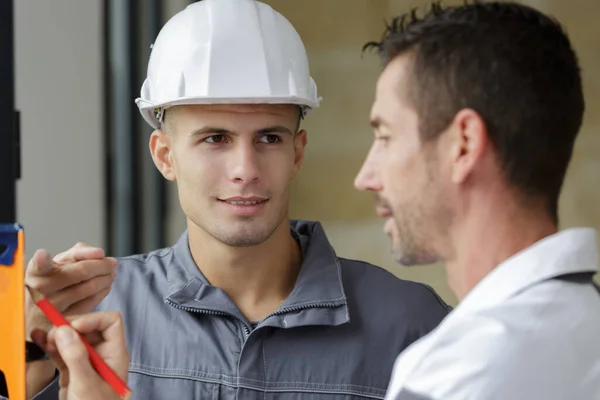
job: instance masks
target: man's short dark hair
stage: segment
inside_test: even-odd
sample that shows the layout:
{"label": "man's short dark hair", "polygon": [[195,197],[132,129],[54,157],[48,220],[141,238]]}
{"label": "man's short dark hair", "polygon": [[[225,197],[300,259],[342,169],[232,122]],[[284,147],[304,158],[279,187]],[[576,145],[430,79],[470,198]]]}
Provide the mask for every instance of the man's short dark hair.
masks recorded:
{"label": "man's short dark hair", "polygon": [[470,108],[478,112],[485,122],[489,136],[509,183],[528,198],[544,199],[552,219],[557,222],[558,199],[572,152],[574,142],[582,122],[584,107],[580,70],[576,55],[565,32],[557,21],[530,7],[510,2],[486,2],[475,2],[446,8],[435,2],[423,17],[418,17],[415,10],[397,18],[388,26],[381,42],[368,42],[363,49],[377,48],[385,65],[399,55],[408,54],[413,56],[411,81],[407,88],[407,93],[419,116],[421,138],[425,141],[435,139],[450,123],[458,111],[464,108]]}

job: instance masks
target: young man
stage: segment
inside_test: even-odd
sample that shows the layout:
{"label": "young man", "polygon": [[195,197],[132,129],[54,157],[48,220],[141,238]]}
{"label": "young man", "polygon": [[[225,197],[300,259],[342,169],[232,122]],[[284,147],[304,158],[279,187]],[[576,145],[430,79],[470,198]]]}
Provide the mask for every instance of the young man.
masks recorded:
{"label": "young man", "polygon": [[[165,178],[177,182],[181,206],[187,218],[187,230],[173,247],[117,260],[103,257],[103,251],[80,244],[52,261],[47,253],[37,252],[27,272],[27,283],[39,290],[67,314],[87,312],[93,309],[118,311],[123,315],[131,357],[129,380],[135,399],[313,399],[384,398],[395,357],[412,342],[432,330],[445,316],[449,309],[428,286],[400,280],[378,267],[337,257],[319,223],[289,220],[290,184],[302,164],[308,133],[298,127],[302,118],[319,105],[315,83],[310,77],[304,46],[289,21],[269,7],[252,0],[205,0],[191,5],[166,23],[155,42],[138,105],[146,121],[155,128],[149,144],[155,164]],[[29,392],[41,399],[56,398],[57,380],[47,387],[54,375],[54,364],[40,361],[28,371]],[[28,317],[30,330],[44,322],[31,307]]]}
{"label": "young man", "polygon": [[446,264],[447,280],[460,302],[436,330],[404,351],[397,360],[387,399],[487,399],[600,399],[600,294],[591,281],[599,267],[595,230],[580,227],[558,232],[557,202],[584,111],[584,102],[578,61],[568,39],[557,22],[529,7],[508,2],[492,2],[445,8],[435,4],[422,19],[411,13],[394,21],[382,42],[373,44],[379,49],[386,65],[379,79],[371,115],[376,138],[355,183],[358,189],[372,191],[378,196],[377,212],[386,219],[385,228],[391,239],[397,260],[403,265],[416,265],[441,260]]}

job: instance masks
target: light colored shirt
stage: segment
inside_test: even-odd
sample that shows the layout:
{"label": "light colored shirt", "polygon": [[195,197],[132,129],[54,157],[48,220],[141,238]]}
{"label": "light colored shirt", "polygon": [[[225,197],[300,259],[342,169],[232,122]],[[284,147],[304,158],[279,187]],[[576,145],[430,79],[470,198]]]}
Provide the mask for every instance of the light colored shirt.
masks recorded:
{"label": "light colored shirt", "polygon": [[[436,329],[406,349],[396,360],[386,399],[407,400],[509,399],[550,400],[600,399],[600,292],[592,283],[591,276],[598,271],[598,254],[595,230],[587,228],[576,228],[563,231],[542,240],[502,263],[483,279],[444,320]],[[571,274],[583,279],[558,279]]]}

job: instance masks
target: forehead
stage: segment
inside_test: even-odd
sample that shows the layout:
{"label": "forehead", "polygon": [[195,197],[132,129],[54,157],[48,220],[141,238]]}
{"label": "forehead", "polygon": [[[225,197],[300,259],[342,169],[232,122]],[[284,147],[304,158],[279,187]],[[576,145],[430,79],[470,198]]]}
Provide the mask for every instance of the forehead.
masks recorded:
{"label": "forehead", "polygon": [[400,108],[411,108],[411,103],[409,100],[409,87],[412,69],[412,56],[409,54],[395,57],[384,69],[378,79],[376,87],[375,100],[372,109],[372,119],[378,118],[383,114],[388,114],[396,111]]}
{"label": "forehead", "polygon": [[291,118],[295,118],[299,112],[297,106],[288,104],[211,104],[207,105],[189,105],[177,106],[178,110],[177,113],[190,118],[200,118],[219,119],[223,118],[244,119],[255,117],[274,118],[280,119]]}
{"label": "forehead", "polygon": [[299,123],[300,115],[300,110],[298,106],[289,104],[204,104],[202,105],[178,105],[167,110],[165,120],[166,129],[172,133],[182,132],[187,133],[208,126],[216,128],[237,131],[254,130],[264,128],[268,125],[282,125],[293,131]]}

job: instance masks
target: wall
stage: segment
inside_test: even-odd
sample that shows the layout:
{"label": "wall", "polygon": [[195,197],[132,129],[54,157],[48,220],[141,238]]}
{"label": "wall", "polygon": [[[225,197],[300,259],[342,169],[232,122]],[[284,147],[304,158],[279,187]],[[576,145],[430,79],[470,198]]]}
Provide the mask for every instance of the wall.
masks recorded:
{"label": "wall", "polygon": [[85,241],[100,246],[104,246],[104,181],[102,115],[103,111],[102,74],[102,0],[75,1],[71,0],[40,1],[36,0],[14,0],[15,11],[16,85],[16,105],[21,112],[22,146],[22,178],[18,184],[18,218],[26,230],[26,250],[29,256],[38,248],[43,247],[54,253],[64,250],[78,241]]}

